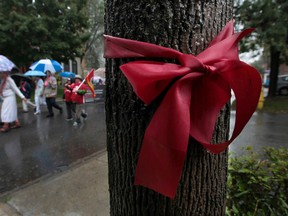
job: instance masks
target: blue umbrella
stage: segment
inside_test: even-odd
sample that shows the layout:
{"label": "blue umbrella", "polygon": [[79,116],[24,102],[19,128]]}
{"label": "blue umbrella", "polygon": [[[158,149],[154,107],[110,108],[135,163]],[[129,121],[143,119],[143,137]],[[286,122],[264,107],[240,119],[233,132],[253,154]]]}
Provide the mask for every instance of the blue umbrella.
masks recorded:
{"label": "blue umbrella", "polygon": [[44,72],[35,70],[29,70],[31,71],[27,71],[24,75],[25,76],[46,76],[46,74]]}
{"label": "blue umbrella", "polygon": [[13,67],[16,67],[15,64],[6,57],[2,55],[0,55],[0,72],[3,71],[3,72],[7,71],[11,71]]}
{"label": "blue umbrella", "polygon": [[52,72],[58,72],[62,70],[63,69],[60,63],[55,60],[46,59],[42,59],[34,63],[29,67],[31,70],[35,70],[45,72],[48,70]]}
{"label": "blue umbrella", "polygon": [[67,71],[63,72],[62,71],[59,75],[62,77],[69,78],[74,78],[75,77],[75,73]]}

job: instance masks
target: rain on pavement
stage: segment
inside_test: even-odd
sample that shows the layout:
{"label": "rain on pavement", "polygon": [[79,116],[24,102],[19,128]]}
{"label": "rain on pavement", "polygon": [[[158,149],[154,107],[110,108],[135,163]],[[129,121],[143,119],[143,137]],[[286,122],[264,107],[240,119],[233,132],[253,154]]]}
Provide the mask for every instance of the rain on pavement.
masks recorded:
{"label": "rain on pavement", "polygon": [[[232,156],[239,156],[244,154],[246,146],[252,147],[253,151],[257,151],[257,152],[261,153],[263,147],[273,147],[277,148],[280,147],[284,147],[288,148],[288,113],[281,113],[275,114],[273,113],[255,112],[245,127],[242,132],[232,143],[229,148],[229,152],[233,153]],[[235,113],[236,112],[232,111],[230,121],[230,132],[233,127],[235,119]]]}
{"label": "rain on pavement", "polygon": [[[79,128],[72,127],[72,122],[65,122],[65,111],[61,116],[56,109],[54,118],[46,118],[47,111],[46,107],[42,107],[43,114],[34,117],[32,110],[30,113],[21,113],[21,107],[18,111],[22,127],[18,129],[14,129],[7,133],[0,133],[0,196],[6,192],[19,187],[27,183],[46,175],[57,173],[67,169],[73,162],[78,161],[96,152],[106,148],[106,140],[105,107],[103,102],[86,103],[86,109],[88,113],[88,118],[84,124]],[[248,146],[252,146],[254,150],[260,151],[262,146],[270,146],[275,147],[284,146],[288,147],[288,114],[278,114],[258,113],[256,111],[242,132],[230,146],[229,151],[240,155],[244,152],[243,147]],[[235,120],[235,112],[231,112],[231,126],[232,128]],[[61,104],[64,108],[65,104]]]}
{"label": "rain on pavement", "polygon": [[19,187],[43,176],[59,172],[68,169],[71,164],[97,152],[106,148],[106,132],[104,102],[99,101],[94,103],[86,103],[86,110],[88,114],[87,120],[79,127],[73,127],[73,121],[66,122],[65,103],[58,103],[63,107],[64,113],[59,115],[59,111],[54,109],[54,118],[46,118],[47,112],[46,106],[41,106],[42,114],[34,116],[32,109],[29,113],[22,113],[22,107],[18,108],[18,114],[22,127],[17,129],[12,129],[6,133],[0,133],[0,195],[6,192]]}

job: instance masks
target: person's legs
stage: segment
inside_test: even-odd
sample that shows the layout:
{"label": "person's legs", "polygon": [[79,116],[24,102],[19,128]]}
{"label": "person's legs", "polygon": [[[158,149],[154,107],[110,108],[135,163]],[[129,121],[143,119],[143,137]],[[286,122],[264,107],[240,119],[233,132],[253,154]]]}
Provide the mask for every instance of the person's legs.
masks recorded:
{"label": "person's legs", "polygon": [[35,96],[34,101],[35,101],[36,109],[35,113],[33,114],[37,115],[35,114],[40,114],[41,113],[40,106],[40,97],[39,96]]}
{"label": "person's legs", "polygon": [[51,100],[51,105],[60,111],[60,114],[64,113],[63,112],[63,111],[62,107],[57,104],[56,102],[56,98],[52,97],[54,98],[51,98],[50,102]]}
{"label": "person's legs", "polygon": [[2,132],[8,132],[9,130],[9,123],[4,122],[4,123],[1,129],[0,130]]}
{"label": "person's legs", "polygon": [[84,106],[82,106],[81,113],[81,117],[83,117],[84,121],[87,117],[87,114],[84,108]]}
{"label": "person's legs", "polygon": [[71,102],[71,109],[74,116],[76,112],[76,103]]}
{"label": "person's legs", "polygon": [[40,105],[43,104],[43,105],[47,105],[46,102],[46,97],[44,96],[40,96]]}
{"label": "person's legs", "polygon": [[80,120],[81,112],[81,106],[78,104],[76,104],[75,121],[73,125],[76,126],[81,124],[81,118]]}
{"label": "person's legs", "polygon": [[22,100],[23,112],[28,112],[28,106],[26,101]]}
{"label": "person's legs", "polygon": [[12,126],[10,127],[13,129],[20,128],[21,126],[19,120],[18,119],[14,122],[16,123]]}
{"label": "person's legs", "polygon": [[66,102],[66,107],[67,115],[67,119],[65,120],[71,120],[72,118],[72,102]]}
{"label": "person's legs", "polygon": [[49,114],[45,117],[53,117],[54,115],[52,108],[52,106],[51,99],[53,98],[46,98],[46,101],[47,107]]}

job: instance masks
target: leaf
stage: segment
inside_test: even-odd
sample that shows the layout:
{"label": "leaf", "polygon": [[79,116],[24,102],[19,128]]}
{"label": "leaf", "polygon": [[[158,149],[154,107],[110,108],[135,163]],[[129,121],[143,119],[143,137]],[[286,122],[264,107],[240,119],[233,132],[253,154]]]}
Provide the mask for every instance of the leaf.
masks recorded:
{"label": "leaf", "polygon": [[242,196],[246,194],[252,192],[248,190],[245,191],[241,192],[242,193],[235,194],[236,199],[237,198]]}

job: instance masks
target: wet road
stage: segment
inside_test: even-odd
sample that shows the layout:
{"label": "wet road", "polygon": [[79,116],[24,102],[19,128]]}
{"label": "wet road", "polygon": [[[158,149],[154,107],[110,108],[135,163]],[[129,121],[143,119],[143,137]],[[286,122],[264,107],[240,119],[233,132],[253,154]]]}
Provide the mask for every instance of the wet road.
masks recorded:
{"label": "wet road", "polygon": [[[67,122],[65,112],[61,116],[56,109],[53,118],[46,118],[47,112],[45,106],[41,107],[43,111],[41,115],[35,116],[31,110],[29,113],[21,113],[22,108],[18,109],[20,119],[22,127],[18,129],[14,129],[7,133],[0,133],[0,195],[8,191],[23,185],[29,182],[45,175],[60,172],[69,168],[72,163],[103,149],[106,147],[106,132],[104,102],[86,103],[86,109],[88,113],[88,117],[84,124],[79,127],[73,127],[73,121]],[[64,109],[66,104],[60,103]]]}
{"label": "wet road", "polygon": [[[283,146],[288,148],[288,113],[277,114],[265,113],[259,113],[255,112],[250,120],[242,132],[230,146],[229,149],[230,152],[234,152],[234,156],[241,155],[245,152],[245,147],[250,146],[256,151],[261,152],[263,147],[279,147]],[[231,127],[235,126],[234,125],[235,117],[235,112],[232,111],[230,121]]]}
{"label": "wet road", "polygon": [[[13,189],[46,175],[57,173],[67,169],[74,163],[106,147],[106,132],[104,102],[98,102],[94,103],[87,103],[86,107],[88,114],[88,118],[82,126],[78,128],[72,126],[73,122],[65,122],[65,112],[61,116],[56,110],[54,118],[46,118],[46,107],[41,108],[44,112],[38,116],[34,116],[32,111],[29,113],[21,113],[21,107],[19,110],[19,117],[23,126],[22,128],[12,130],[7,133],[0,133],[0,195]],[[255,113],[238,138],[229,146],[229,151],[240,155],[244,152],[243,147],[248,146],[252,146],[254,150],[261,151],[262,146],[271,146],[275,147],[284,146],[288,147],[288,114],[279,114]],[[231,113],[231,120],[232,126],[235,119],[235,113]]]}

